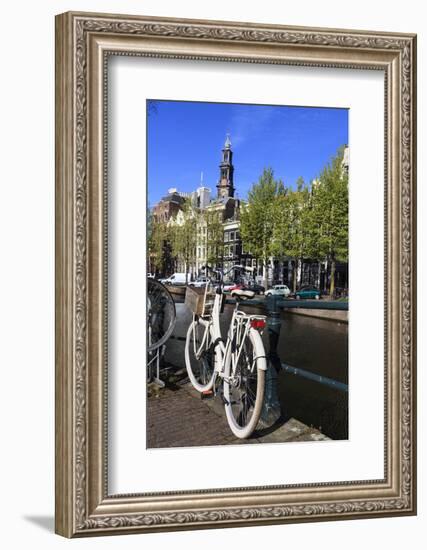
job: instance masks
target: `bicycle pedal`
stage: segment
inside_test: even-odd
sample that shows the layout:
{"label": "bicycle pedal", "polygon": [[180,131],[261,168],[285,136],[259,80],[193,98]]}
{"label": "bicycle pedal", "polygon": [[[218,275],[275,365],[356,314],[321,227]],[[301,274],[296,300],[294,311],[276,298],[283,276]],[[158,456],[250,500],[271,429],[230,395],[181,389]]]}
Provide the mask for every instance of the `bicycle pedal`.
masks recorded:
{"label": "bicycle pedal", "polygon": [[209,399],[214,397],[214,393],[213,390],[209,390],[201,392],[201,399]]}

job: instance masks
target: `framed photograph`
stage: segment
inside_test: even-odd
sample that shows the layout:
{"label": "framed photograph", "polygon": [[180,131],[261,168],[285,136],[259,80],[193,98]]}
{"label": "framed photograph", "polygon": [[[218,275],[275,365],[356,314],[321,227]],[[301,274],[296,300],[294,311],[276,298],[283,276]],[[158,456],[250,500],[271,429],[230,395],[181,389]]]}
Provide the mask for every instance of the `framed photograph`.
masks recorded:
{"label": "framed photograph", "polygon": [[69,537],[407,515],[416,514],[416,260],[416,156],[416,36],[407,34],[68,12],[56,17],[56,533]]}

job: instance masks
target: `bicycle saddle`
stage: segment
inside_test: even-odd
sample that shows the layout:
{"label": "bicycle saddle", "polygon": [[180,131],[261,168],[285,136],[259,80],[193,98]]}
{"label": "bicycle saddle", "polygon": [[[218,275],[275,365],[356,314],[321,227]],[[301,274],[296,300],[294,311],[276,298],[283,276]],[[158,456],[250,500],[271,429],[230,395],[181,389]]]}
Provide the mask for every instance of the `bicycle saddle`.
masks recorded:
{"label": "bicycle saddle", "polygon": [[254,298],[253,297],[255,296],[255,292],[250,290],[246,290],[236,289],[231,292],[231,296],[241,300]]}

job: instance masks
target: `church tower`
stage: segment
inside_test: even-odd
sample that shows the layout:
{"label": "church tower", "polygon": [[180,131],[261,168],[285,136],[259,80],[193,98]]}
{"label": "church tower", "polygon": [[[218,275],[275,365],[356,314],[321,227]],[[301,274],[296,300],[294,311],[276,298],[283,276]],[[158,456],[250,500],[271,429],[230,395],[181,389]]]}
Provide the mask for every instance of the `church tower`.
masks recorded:
{"label": "church tower", "polygon": [[233,153],[231,149],[231,141],[228,133],[226,139],[224,146],[222,150],[222,161],[219,166],[220,168],[220,177],[219,181],[217,185],[218,193],[218,198],[226,198],[234,197],[234,189],[233,176],[234,168],[232,162],[232,157]]}

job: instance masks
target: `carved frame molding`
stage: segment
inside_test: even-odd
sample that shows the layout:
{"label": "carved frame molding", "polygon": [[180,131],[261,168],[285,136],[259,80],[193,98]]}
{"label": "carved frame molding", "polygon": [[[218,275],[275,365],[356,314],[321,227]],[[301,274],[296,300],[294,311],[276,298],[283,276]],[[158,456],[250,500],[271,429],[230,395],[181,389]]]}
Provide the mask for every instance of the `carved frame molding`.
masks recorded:
{"label": "carved frame molding", "polygon": [[[56,532],[67,537],[137,532],[384,516],[416,513],[415,341],[415,202],[416,39],[414,35],[323,29],[311,29],[239,23],[77,13],[66,13],[56,17],[56,347]],[[385,71],[386,261],[386,367],[385,479],[356,482],[132,495],[108,495],[106,475],[107,455],[106,353],[105,222],[107,56],[128,55],[253,63],[283,63],[303,66],[361,68]]]}

